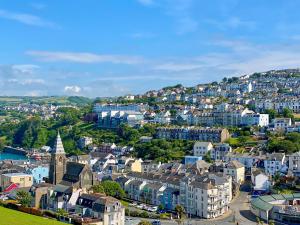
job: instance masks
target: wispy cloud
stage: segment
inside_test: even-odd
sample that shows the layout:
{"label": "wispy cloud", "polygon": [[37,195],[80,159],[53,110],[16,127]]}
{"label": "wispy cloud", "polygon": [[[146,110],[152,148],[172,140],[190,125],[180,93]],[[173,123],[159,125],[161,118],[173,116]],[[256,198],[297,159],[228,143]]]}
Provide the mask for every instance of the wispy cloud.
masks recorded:
{"label": "wispy cloud", "polygon": [[[198,69],[202,67],[201,63],[191,62],[183,63],[169,62],[167,63],[161,64],[154,67],[155,70],[167,71],[172,72],[180,72],[185,71]],[[193,59],[192,61],[194,61]]]}
{"label": "wispy cloud", "polygon": [[90,53],[80,52],[81,53],[74,52],[60,52],[38,51],[29,51],[25,53],[31,56],[37,59],[37,60],[49,62],[60,62],[60,61],[64,62],[85,63],[104,63],[125,64],[138,64],[143,62],[143,58],[137,56],[115,55],[103,55]]}
{"label": "wispy cloud", "polygon": [[206,23],[214,26],[220,30],[235,29],[243,27],[244,28],[252,30],[256,28],[256,24],[254,21],[250,21],[242,20],[241,18],[237,17],[230,17],[220,21],[221,20],[211,19],[207,19],[203,21],[206,22]]}
{"label": "wispy cloud", "polygon": [[33,3],[31,3],[30,6],[35,9],[38,10],[42,10],[46,8],[47,7],[46,4],[35,2]]}
{"label": "wispy cloud", "polygon": [[37,16],[30,14],[22,13],[18,13],[0,9],[0,17],[6,19],[15,21],[28,25],[32,26],[45,27],[51,27],[53,28],[57,26],[53,23],[49,21],[43,19]]}
{"label": "wispy cloud", "polygon": [[45,84],[45,80],[41,79],[18,79],[12,78],[14,79],[10,79],[6,80],[10,83],[13,83],[23,85],[30,85],[37,84],[42,85],[40,84]]}
{"label": "wispy cloud", "polygon": [[12,69],[15,70],[19,71],[23,73],[27,73],[31,74],[32,73],[36,70],[40,68],[39,66],[31,64],[15,64],[17,65],[12,65]]}
{"label": "wispy cloud", "polygon": [[187,58],[174,58],[171,60],[166,60],[153,66],[153,71],[161,71],[170,74],[180,74],[188,80],[188,73],[193,74],[204,74],[204,70],[206,75],[205,81],[209,78],[227,75],[228,76],[232,76],[264,71],[275,69],[290,68],[298,68],[300,59],[300,45],[260,45],[239,40],[220,40],[212,42],[214,45],[218,45],[226,48],[222,51],[204,54],[198,56]]}
{"label": "wispy cloud", "polygon": [[140,3],[146,6],[154,6],[164,11],[165,14],[173,18],[175,23],[175,29],[177,34],[181,35],[192,32],[196,31],[198,27],[198,21],[193,17],[191,13],[193,4],[194,4],[195,0],[163,0],[155,2],[154,0],[136,0]]}
{"label": "wispy cloud", "polygon": [[196,31],[199,25],[198,21],[193,18],[191,11],[195,1],[193,0],[165,0],[165,4],[164,7],[166,11],[167,14],[171,16],[175,19],[176,25],[177,34],[181,34],[180,35]]}

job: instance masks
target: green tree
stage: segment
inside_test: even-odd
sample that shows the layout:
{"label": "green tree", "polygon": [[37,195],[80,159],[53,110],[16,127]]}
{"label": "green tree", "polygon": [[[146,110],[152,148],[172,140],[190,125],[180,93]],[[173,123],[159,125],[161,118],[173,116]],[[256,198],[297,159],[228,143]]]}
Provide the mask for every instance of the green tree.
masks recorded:
{"label": "green tree", "polygon": [[57,211],[57,215],[60,216],[64,217],[65,216],[69,215],[68,214],[64,209],[58,209]]}
{"label": "green tree", "polygon": [[105,194],[110,196],[118,198],[122,198],[125,197],[125,193],[123,189],[121,188],[120,184],[114,181],[112,181],[106,180],[108,181],[104,181],[99,184],[103,187]]}
{"label": "green tree", "polygon": [[293,111],[288,108],[284,108],[283,111],[283,116],[287,118],[292,118],[293,119],[294,118]]}
{"label": "green tree", "polygon": [[24,207],[30,207],[31,205],[32,200],[32,196],[30,195],[31,194],[25,191],[18,191],[17,194],[17,199],[20,204]]}
{"label": "green tree", "polygon": [[176,205],[175,210],[175,211],[177,215],[177,222],[178,224],[182,224],[184,220],[186,217],[185,211],[184,207],[180,205]]}
{"label": "green tree", "polygon": [[162,204],[161,203],[158,207],[158,210],[163,210],[164,209],[164,205]]}
{"label": "green tree", "polygon": [[177,113],[177,110],[173,109],[171,109],[170,112],[172,118],[176,118],[175,117]]}
{"label": "green tree", "polygon": [[56,111],[59,113],[60,113],[60,124],[63,125],[74,125],[78,122],[79,122],[81,114],[79,110],[74,108],[67,107],[63,107]]}
{"label": "green tree", "polygon": [[275,225],[275,221],[274,220],[270,220],[268,224],[271,225]]}
{"label": "green tree", "polygon": [[300,141],[300,133],[292,132],[293,133],[289,133],[286,135],[286,139],[294,143],[299,143]]}
{"label": "green tree", "polygon": [[292,153],[296,152],[300,150],[299,147],[300,147],[298,143],[293,143],[292,141],[288,140],[282,140],[274,138],[272,138],[268,143],[267,150],[270,152],[275,152],[284,151],[286,153]]}
{"label": "green tree", "polygon": [[274,119],[276,117],[277,117],[278,114],[276,110],[272,109],[268,109],[264,111],[266,112],[264,113],[269,114],[269,119],[270,121]]}
{"label": "green tree", "polygon": [[105,193],[105,191],[102,185],[100,184],[96,184],[98,185],[93,185],[92,188],[93,193]]}
{"label": "green tree", "polygon": [[209,152],[208,152],[204,155],[203,160],[204,160],[209,163],[213,163],[212,162],[211,156]]}

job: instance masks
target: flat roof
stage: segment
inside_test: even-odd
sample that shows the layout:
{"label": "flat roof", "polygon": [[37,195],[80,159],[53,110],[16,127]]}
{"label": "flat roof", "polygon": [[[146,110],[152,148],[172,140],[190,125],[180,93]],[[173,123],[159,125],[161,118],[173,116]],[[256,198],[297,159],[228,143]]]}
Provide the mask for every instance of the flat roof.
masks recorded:
{"label": "flat roof", "polygon": [[32,176],[32,175],[24,173],[9,173],[5,174],[1,174],[4,176],[10,177],[19,176]]}

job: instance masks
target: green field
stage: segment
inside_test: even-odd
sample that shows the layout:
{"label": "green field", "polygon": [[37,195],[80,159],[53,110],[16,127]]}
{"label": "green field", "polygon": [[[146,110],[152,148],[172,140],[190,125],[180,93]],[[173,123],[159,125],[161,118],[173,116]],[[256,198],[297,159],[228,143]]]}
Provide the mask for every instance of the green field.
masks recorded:
{"label": "green field", "polygon": [[61,225],[66,224],[53,220],[52,220],[45,218],[32,215],[24,213],[18,211],[0,207],[0,225]]}

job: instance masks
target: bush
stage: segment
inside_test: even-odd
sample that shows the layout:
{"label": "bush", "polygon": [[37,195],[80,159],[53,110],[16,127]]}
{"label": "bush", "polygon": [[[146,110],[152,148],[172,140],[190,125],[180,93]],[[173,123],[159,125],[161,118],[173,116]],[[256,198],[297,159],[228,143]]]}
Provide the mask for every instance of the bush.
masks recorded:
{"label": "bush", "polygon": [[141,214],[137,211],[130,211],[130,216],[135,217],[139,217],[139,214]]}
{"label": "bush", "polygon": [[15,210],[18,210],[18,205],[17,205],[14,203],[7,203],[6,206],[7,208]]}
{"label": "bush", "polygon": [[33,208],[26,207],[20,206],[18,209],[19,211],[30,214],[38,216],[43,216],[43,214],[41,210]]}
{"label": "bush", "polygon": [[159,215],[160,219],[170,219],[170,214],[168,213],[163,213]]}
{"label": "bush", "polygon": [[140,213],[139,217],[145,218],[149,218],[149,214],[145,211],[144,211]]}
{"label": "bush", "polygon": [[57,213],[52,211],[46,210],[47,211],[43,211],[43,216],[54,218],[57,218]]}
{"label": "bush", "polygon": [[125,216],[129,216],[130,210],[127,208],[125,208]]}

